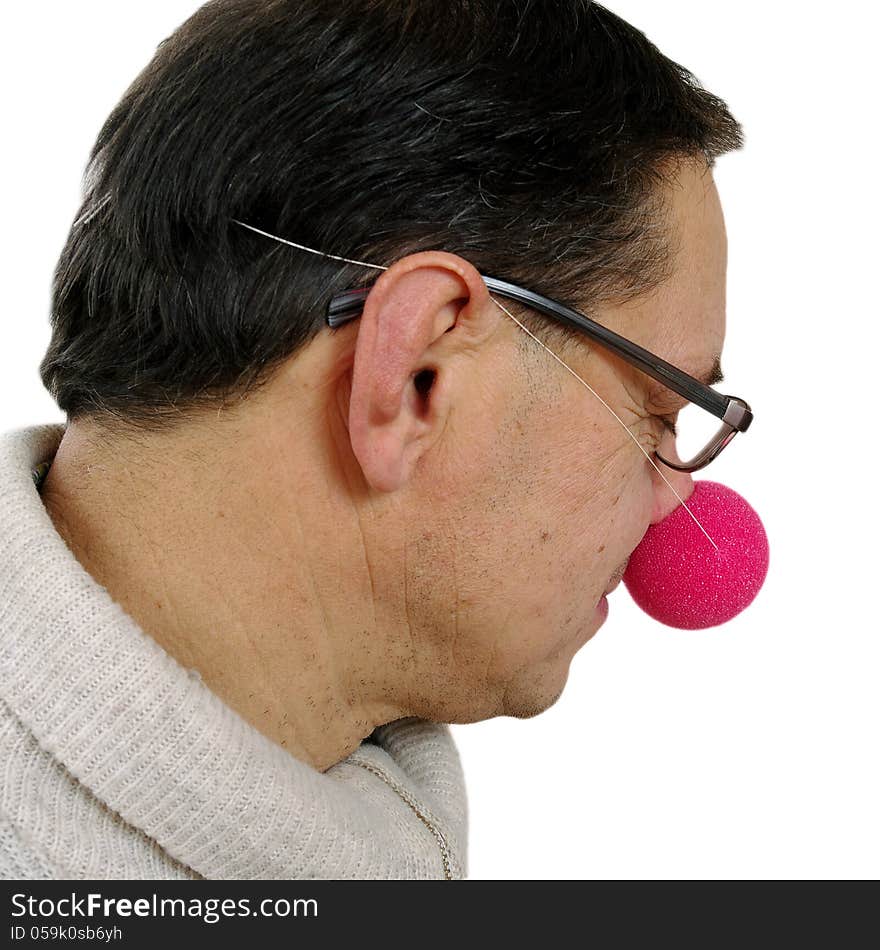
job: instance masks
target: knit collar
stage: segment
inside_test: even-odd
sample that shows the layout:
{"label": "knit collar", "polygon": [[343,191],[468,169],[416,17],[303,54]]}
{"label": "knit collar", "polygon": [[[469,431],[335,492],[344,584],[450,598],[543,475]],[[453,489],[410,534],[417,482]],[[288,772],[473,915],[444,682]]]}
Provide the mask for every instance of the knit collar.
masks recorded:
{"label": "knit collar", "polygon": [[261,734],[208,689],[194,671],[186,670],[140,627],[81,566],[56,530],[38,494],[34,471],[53,458],[65,430],[61,424],[8,431],[0,437],[0,686],[5,701],[45,748],[112,810],[157,841],[170,855],[206,878],[460,877],[465,873],[466,803],[460,761],[448,726],[410,718],[380,727],[351,756],[321,774]]}

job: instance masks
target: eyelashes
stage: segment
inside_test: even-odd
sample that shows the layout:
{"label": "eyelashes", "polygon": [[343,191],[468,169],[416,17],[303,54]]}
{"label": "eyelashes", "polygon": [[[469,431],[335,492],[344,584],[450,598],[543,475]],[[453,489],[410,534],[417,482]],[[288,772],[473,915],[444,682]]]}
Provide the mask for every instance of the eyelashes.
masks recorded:
{"label": "eyelashes", "polygon": [[674,438],[678,435],[677,419],[680,412],[676,410],[665,415],[648,411],[642,415],[643,425],[641,429],[640,442],[643,438],[649,452],[656,453],[662,440],[661,432],[670,432]]}
{"label": "eyelashes", "polygon": [[671,432],[673,436],[677,436],[677,428],[676,424],[677,412],[675,415],[671,416],[654,415],[654,418],[660,422],[667,431]]}

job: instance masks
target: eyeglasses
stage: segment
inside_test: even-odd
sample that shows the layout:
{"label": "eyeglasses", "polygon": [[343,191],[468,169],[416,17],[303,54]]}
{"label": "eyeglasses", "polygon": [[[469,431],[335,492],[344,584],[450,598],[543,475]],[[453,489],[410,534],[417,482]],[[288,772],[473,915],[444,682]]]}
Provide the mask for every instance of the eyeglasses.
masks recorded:
{"label": "eyeglasses", "polygon": [[[699,451],[686,453],[689,459],[669,459],[655,452],[656,459],[670,468],[689,473],[704,468],[720,454],[738,432],[747,431],[754,417],[750,407],[742,398],[718,393],[707,384],[681,370],[647,350],[596,322],[582,313],[557,301],[503,280],[481,275],[488,289],[501,296],[523,304],[562,324],[573,327],[598,344],[683,397],[692,406],[707,411],[711,425],[709,438],[700,437],[692,443]],[[331,297],[326,314],[326,323],[331,328],[336,328],[360,316],[372,287],[367,286],[344,291]],[[231,220],[238,225],[269,239],[321,257],[384,271],[387,267],[323,252],[278,236],[237,219]],[[722,420],[720,429],[711,417]],[[708,419],[703,413],[698,413],[702,420]],[[701,423],[696,429],[702,432],[704,427]]]}
{"label": "eyeglasses", "polygon": [[[596,322],[582,313],[557,301],[503,280],[481,275],[488,289],[501,296],[523,304],[558,322],[577,329],[590,339],[686,399],[691,404],[721,420],[720,429],[708,416],[698,413],[696,431],[705,433],[692,443],[698,451],[685,453],[692,456],[686,460],[666,458],[655,452],[657,459],[670,468],[683,472],[694,472],[707,466],[728,446],[737,433],[747,431],[754,417],[750,406],[741,398],[722,394],[647,350]],[[328,327],[336,328],[360,316],[371,287],[362,287],[337,293],[329,301],[326,317]],[[700,423],[710,422],[708,432]]]}

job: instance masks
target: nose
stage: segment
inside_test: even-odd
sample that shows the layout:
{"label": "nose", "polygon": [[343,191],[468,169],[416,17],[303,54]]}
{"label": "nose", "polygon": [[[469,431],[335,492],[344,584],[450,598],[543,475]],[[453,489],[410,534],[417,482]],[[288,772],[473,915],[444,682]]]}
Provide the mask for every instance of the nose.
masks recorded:
{"label": "nose", "polygon": [[[680,472],[665,465],[655,458],[656,465],[669,483],[668,485],[652,465],[651,470],[653,493],[653,508],[650,522],[651,526],[661,521],[680,505],[679,499],[675,493],[685,502],[689,499],[694,490],[694,482],[690,473]],[[673,447],[671,454],[667,458],[677,458]],[[674,437],[669,433],[669,439],[674,442]],[[661,454],[667,454],[661,447]],[[673,487],[676,493],[670,489],[669,485]]]}

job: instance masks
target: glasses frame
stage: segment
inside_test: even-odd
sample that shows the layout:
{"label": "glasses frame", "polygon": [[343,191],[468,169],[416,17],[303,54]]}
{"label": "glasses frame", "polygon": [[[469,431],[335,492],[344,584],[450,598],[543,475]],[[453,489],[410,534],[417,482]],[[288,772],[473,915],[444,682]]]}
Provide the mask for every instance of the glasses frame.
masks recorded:
{"label": "glasses frame", "polygon": [[[655,453],[657,459],[670,468],[683,472],[695,472],[712,462],[738,433],[746,431],[752,423],[753,413],[749,405],[739,397],[721,394],[658,356],[593,320],[576,309],[517,285],[497,278],[481,275],[488,289],[502,297],[521,303],[560,323],[576,329],[590,339],[692,403],[701,407],[722,421],[721,429],[700,452],[687,462],[672,462]],[[331,328],[337,328],[360,316],[371,288],[367,286],[344,291],[332,296],[327,306],[326,323]]]}

